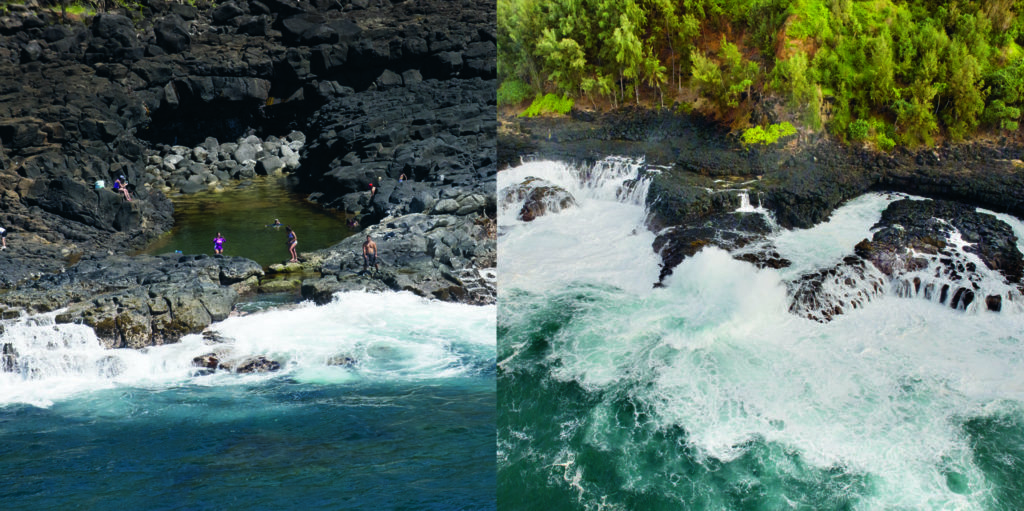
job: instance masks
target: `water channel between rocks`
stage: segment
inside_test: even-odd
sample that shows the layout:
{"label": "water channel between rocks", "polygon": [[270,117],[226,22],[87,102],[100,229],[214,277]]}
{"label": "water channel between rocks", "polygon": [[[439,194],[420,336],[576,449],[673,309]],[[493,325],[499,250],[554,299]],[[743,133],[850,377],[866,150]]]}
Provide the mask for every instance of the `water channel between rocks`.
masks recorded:
{"label": "water channel between rocks", "polygon": [[[297,234],[299,252],[323,249],[355,233],[347,226],[345,213],[327,210],[307,201],[302,195],[288,190],[280,177],[262,177],[238,184],[222,191],[207,191],[189,195],[171,196],[174,206],[174,227],[140,252],[151,254],[165,254],[179,251],[184,254],[214,254],[213,240],[219,231],[225,239],[223,255],[249,258],[264,266],[286,261],[290,257],[287,248],[285,226],[290,226]],[[274,228],[271,224],[278,218],[283,226]]]}

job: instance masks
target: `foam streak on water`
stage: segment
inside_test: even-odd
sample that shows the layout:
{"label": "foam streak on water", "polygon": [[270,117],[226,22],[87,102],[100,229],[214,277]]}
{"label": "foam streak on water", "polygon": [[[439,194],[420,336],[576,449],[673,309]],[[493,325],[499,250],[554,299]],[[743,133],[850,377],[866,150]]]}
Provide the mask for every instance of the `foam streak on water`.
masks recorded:
{"label": "foam streak on water", "polygon": [[[501,254],[540,253],[575,270],[564,250],[585,261],[571,284],[541,287],[528,272],[501,273],[505,301],[499,321],[499,388],[504,426],[499,428],[499,488],[511,481],[540,481],[528,490],[545,491],[552,508],[619,509],[753,509],[970,510],[1019,508],[1024,499],[1014,482],[1024,461],[1021,438],[992,435],[1004,424],[1011,430],[1024,421],[1024,316],[973,309],[961,312],[930,301],[905,299],[889,292],[825,325],[790,314],[784,282],[791,274],[833,265],[866,236],[886,205],[897,197],[869,194],[837,210],[829,222],[809,230],[783,232],[775,239],[781,253],[794,261],[794,270],[758,270],[718,249],[707,248],[680,264],[661,290],[632,288],[602,273],[611,269],[581,257],[581,242],[561,243],[558,233],[589,232],[595,239],[586,246],[617,245],[643,215],[558,214],[527,224],[514,224],[499,240]],[[632,278],[645,274],[625,265]]]}
{"label": "foam streak on water", "polygon": [[[480,307],[425,300],[408,293],[339,293],[331,304],[318,307],[307,302],[286,310],[273,310],[228,319],[211,327],[224,341],[213,343],[198,335],[188,335],[178,343],[139,350],[103,348],[90,328],[80,325],[54,325],[53,314],[6,322],[0,345],[10,345],[17,353],[16,372],[0,372],[0,405],[23,402],[45,407],[79,393],[117,387],[142,387],[156,389],[183,384],[226,385],[284,376],[311,383],[337,383],[355,381],[413,381],[476,376],[494,366],[494,307]],[[223,372],[197,377],[192,358],[214,352],[222,361],[231,362],[261,355],[281,363],[282,372],[243,376]],[[347,366],[330,364],[345,357],[356,360],[355,365]]]}

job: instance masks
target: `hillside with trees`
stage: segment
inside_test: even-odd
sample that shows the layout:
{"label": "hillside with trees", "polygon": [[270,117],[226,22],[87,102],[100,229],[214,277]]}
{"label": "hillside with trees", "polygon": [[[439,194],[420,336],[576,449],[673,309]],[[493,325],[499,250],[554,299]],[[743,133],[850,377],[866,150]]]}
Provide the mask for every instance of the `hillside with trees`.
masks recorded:
{"label": "hillside with trees", "polygon": [[825,130],[850,143],[868,143],[884,151],[899,145],[915,147],[947,140],[957,142],[981,134],[1010,134],[1017,131],[1024,99],[1024,21],[1021,16],[1024,0],[1005,0],[944,2],[871,0],[498,0],[498,45],[499,105],[521,111],[533,101],[532,114],[543,110],[540,103],[557,104],[563,112],[575,101],[576,107],[604,109],[634,104],[687,111],[694,109],[738,130],[756,126],[751,114],[770,109],[770,118],[787,121],[812,131]]}

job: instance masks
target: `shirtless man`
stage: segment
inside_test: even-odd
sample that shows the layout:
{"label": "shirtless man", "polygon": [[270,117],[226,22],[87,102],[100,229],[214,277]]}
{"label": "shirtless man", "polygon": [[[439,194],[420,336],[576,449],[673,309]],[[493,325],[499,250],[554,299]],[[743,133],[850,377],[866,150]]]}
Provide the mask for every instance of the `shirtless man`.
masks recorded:
{"label": "shirtless man", "polygon": [[370,238],[372,237],[367,234],[366,241],[362,244],[364,264],[364,272],[369,266],[373,266],[379,272],[379,268],[377,262],[377,255],[378,251],[376,243]]}

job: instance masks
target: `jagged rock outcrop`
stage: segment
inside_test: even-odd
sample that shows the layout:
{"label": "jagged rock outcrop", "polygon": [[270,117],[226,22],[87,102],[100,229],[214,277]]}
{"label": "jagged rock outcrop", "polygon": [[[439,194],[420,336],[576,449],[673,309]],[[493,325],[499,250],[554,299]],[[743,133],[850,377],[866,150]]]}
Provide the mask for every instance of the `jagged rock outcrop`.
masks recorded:
{"label": "jagged rock outcrop", "polygon": [[125,256],[114,255],[102,257],[89,256],[62,273],[47,275],[4,294],[3,301],[6,306],[34,313],[67,309],[56,317],[59,323],[78,322],[91,326],[105,346],[134,348],[176,342],[184,335],[201,331],[212,322],[226,319],[239,297],[234,287],[264,275],[261,267],[253,261],[238,257],[180,256]]}
{"label": "jagged rock outcrop", "polygon": [[[335,292],[346,290],[384,290],[409,291],[421,296],[477,304],[492,304],[496,298],[496,232],[494,220],[482,215],[425,214],[419,213],[390,218],[365,231],[364,235],[351,237],[332,247],[303,255],[324,277],[304,281],[301,290],[303,296],[319,303],[327,303]],[[378,246],[380,270],[363,270],[362,245],[369,234]]]}
{"label": "jagged rock outcrop", "polygon": [[[332,100],[311,117],[311,131],[319,134],[309,141],[303,152],[304,165],[297,173],[305,187],[312,191],[311,200],[357,215],[361,224],[374,223],[385,216],[422,212],[460,192],[493,197],[496,171],[495,150],[494,81],[478,79],[413,81],[400,88],[355,93]],[[369,197],[370,183],[376,188],[373,198]]]}
{"label": "jagged rock outcrop", "polygon": [[855,255],[848,256],[838,265],[802,276],[789,284],[792,299],[790,311],[825,323],[837,315],[862,306],[875,297],[890,292],[902,297],[924,299],[962,310],[973,306],[999,312],[1005,303],[1021,301],[1024,291],[1022,280],[1024,257],[1016,246],[1017,239],[1010,227],[992,215],[979,212],[973,207],[951,201],[902,199],[891,203],[884,211],[871,240],[861,240],[854,249]]}

